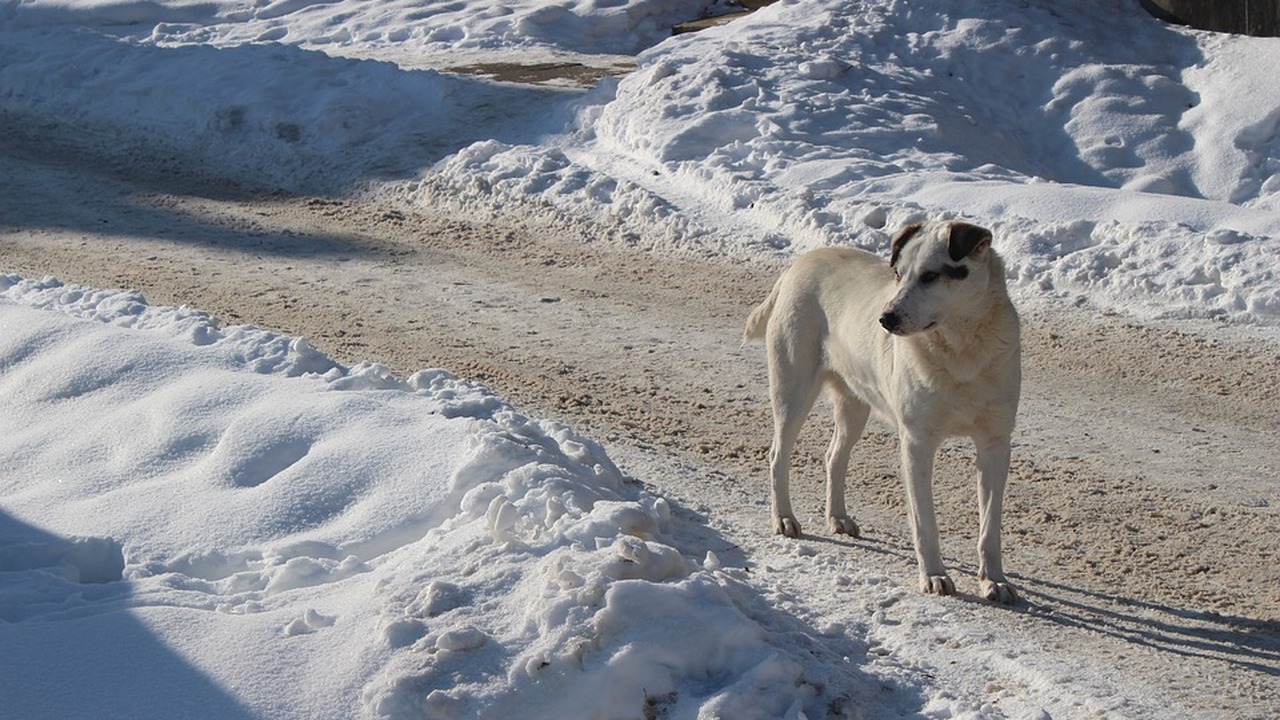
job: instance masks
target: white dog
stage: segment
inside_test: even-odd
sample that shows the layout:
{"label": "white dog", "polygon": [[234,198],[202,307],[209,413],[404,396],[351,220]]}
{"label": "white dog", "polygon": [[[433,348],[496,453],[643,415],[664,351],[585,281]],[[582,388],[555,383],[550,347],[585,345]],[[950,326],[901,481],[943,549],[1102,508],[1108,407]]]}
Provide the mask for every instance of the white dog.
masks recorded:
{"label": "white dog", "polygon": [[857,536],[858,528],[846,513],[844,486],[851,448],[861,435],[872,408],[899,433],[902,472],[923,592],[944,595],[954,594],[954,584],[943,566],[934,507],[931,478],[937,449],[946,437],[964,435],[975,441],[978,471],[980,594],[1003,604],[1017,601],[1016,591],[1003,574],[1001,554],[1001,514],[1021,378],[1019,320],[1006,290],[1003,263],[992,248],[989,230],[960,222],[930,222],[908,226],[894,238],[890,263],[860,249],[824,248],[803,255],[781,275],[768,298],[753,311],[745,327],[744,340],[766,338],[774,426],[770,460],[774,532],[791,537],[801,535],[789,499],[789,459],[800,430],[824,385],[834,405],[835,429],[827,455],[827,518],[829,531]]}

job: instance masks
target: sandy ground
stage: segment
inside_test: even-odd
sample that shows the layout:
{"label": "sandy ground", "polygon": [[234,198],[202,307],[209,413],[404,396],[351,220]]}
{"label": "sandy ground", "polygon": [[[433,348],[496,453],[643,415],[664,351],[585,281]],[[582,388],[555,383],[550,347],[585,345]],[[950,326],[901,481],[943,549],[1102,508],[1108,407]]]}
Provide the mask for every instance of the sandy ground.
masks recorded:
{"label": "sandy ground", "polygon": [[[0,131],[0,271],[100,287],[140,289],[152,304],[190,305],[217,314],[226,324],[245,322],[307,338],[341,362],[381,361],[401,374],[436,365],[484,382],[531,414],[565,420],[605,443],[623,468],[699,514],[750,558],[777,552],[783,541],[769,536],[764,460],[770,432],[763,347],[740,344],[741,324],[782,267],[770,259],[738,262],[650,255],[577,221],[447,207],[255,194],[150,167],[125,169],[47,137]],[[1213,696],[1216,709],[1204,717],[1267,717],[1280,712],[1280,418],[1280,347],[1241,329],[1144,324],[1084,308],[1024,308],[1024,392],[1005,519],[1006,564],[1028,601],[1010,623],[1042,623],[1063,644],[1090,646],[1098,661],[1150,679],[1186,702]],[[915,582],[892,437],[875,424],[854,451],[849,504],[866,537],[857,541],[823,538],[820,463],[830,425],[821,407],[802,439],[795,491],[798,517],[822,552],[847,563],[876,562],[905,586]],[[976,520],[968,443],[947,444],[938,466],[937,490],[944,545],[962,592],[972,592]],[[800,597],[797,604],[825,608],[830,598]],[[783,567],[768,582],[788,584]]]}

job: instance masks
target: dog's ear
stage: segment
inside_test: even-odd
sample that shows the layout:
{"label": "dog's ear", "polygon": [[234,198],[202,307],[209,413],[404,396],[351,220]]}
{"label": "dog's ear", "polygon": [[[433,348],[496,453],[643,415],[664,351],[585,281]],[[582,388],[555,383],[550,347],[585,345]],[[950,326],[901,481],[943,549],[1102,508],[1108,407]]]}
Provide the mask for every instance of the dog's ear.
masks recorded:
{"label": "dog's ear", "polygon": [[892,242],[891,251],[890,266],[895,268],[902,249],[923,227],[923,223],[918,222],[907,226],[896,235]]}
{"label": "dog's ear", "polygon": [[990,246],[992,239],[992,233],[987,229],[964,222],[952,222],[950,228],[950,234],[948,244],[948,252],[952,261],[958,262],[976,252],[980,252]]}

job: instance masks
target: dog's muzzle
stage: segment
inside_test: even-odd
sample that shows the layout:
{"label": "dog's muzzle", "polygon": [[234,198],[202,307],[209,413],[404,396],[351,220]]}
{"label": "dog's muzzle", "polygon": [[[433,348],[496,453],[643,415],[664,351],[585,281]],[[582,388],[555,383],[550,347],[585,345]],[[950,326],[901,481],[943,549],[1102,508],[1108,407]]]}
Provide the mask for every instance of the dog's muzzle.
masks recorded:
{"label": "dog's muzzle", "polygon": [[889,311],[882,314],[879,321],[882,327],[890,333],[897,334],[900,330],[902,323],[902,318],[895,312]]}

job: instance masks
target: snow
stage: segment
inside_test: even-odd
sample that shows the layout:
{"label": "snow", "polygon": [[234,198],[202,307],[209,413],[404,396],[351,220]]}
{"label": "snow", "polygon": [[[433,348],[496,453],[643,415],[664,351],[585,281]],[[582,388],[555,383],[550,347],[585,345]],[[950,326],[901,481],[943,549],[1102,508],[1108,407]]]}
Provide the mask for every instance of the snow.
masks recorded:
{"label": "snow", "polygon": [[[138,295],[0,275],[0,647],[0,696],[10,717],[723,717],[727,718],[960,717],[1182,714],[1163,705],[1158,688],[1133,688],[1043,646],[1003,647],[959,621],[980,610],[924,600],[873,571],[834,570],[813,581],[853,589],[869,611],[866,627],[813,627],[780,589],[765,592],[696,518],[621,474],[600,445],[557,423],[525,417],[503,399],[437,369],[398,379],[376,363],[343,368],[300,339],[218,322],[195,309],[151,307]],[[428,197],[590,217],[628,237],[659,238],[654,252],[783,257],[837,242],[884,250],[895,227],[928,216],[966,216],[994,229],[1019,304],[1084,304],[1142,318],[1215,319],[1273,334],[1280,325],[1280,83],[1280,40],[1209,34],[1160,24],[1121,0],[956,0],[952,2],[785,0],[718,28],[671,39],[669,25],[726,5],[665,0],[387,2],[280,0],[22,0],[0,6],[0,113],[17,125],[36,124],[124,163],[143,156],[249,186],[319,193],[356,192],[411,203]],[[591,86],[519,86],[441,70],[481,62],[572,62],[607,68],[638,52],[636,72]],[[909,639],[924,626],[939,642],[922,650]],[[947,683],[981,686],[984,701]]]}
{"label": "snow", "polygon": [[[620,472],[601,446],[562,424],[526,417],[483,387],[431,369],[398,380],[376,363],[343,368],[304,341],[248,326],[223,327],[199,310],[150,306],[138,295],[0,274],[0,498],[0,643],[5,649],[0,685],[7,716],[27,719],[75,717],[318,718],[660,717],[789,718],[1152,716],[1193,717],[1149,687],[1063,651],[1058,638],[1014,633],[1019,616],[921,595],[875,568],[835,562],[808,542],[778,541],[768,561],[757,565],[701,519]],[[798,578],[864,622],[830,623],[823,608],[804,608],[777,578]]]}
{"label": "snow", "polygon": [[702,712],[748,718],[796,717],[874,690],[857,664],[819,665],[796,634],[800,623],[768,607],[739,571],[723,570],[712,553],[694,557],[680,544],[694,533],[665,500],[623,477],[599,445],[562,425],[525,417],[488,391],[438,370],[424,370],[401,382],[379,366],[339,367],[303,341],[244,326],[221,329],[205,313],[149,306],[135,294],[92,290],[0,275],[0,388],[8,411],[0,421],[0,574],[0,636],[7,651],[0,692],[12,717],[152,717],[571,717],[639,716],[647,705],[684,716]]}

